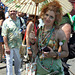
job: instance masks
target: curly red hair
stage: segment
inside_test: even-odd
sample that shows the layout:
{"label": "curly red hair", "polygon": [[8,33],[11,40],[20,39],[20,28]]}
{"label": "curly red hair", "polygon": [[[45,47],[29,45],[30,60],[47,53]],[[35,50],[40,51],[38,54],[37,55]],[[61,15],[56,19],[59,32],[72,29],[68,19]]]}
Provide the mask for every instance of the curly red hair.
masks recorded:
{"label": "curly red hair", "polygon": [[60,20],[61,22],[62,16],[62,7],[59,3],[59,2],[55,0],[51,2],[44,5],[43,6],[41,9],[40,17],[43,19],[43,17],[48,10],[53,11],[54,11],[55,15],[55,25],[54,23],[55,26],[59,25]]}

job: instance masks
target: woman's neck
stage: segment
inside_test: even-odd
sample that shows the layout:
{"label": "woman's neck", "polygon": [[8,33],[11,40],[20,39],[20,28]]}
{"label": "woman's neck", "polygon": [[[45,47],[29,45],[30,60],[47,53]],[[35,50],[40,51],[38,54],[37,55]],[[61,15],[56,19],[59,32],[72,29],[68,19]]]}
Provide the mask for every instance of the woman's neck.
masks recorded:
{"label": "woman's neck", "polygon": [[49,26],[51,25],[47,26],[45,24],[44,28],[44,32],[45,31],[51,30],[53,26]]}

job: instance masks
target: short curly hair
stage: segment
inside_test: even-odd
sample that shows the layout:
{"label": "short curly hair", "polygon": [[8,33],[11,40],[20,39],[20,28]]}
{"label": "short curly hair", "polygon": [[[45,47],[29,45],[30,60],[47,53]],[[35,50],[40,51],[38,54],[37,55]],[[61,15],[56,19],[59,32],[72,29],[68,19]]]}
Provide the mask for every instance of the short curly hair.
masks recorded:
{"label": "short curly hair", "polygon": [[62,19],[62,7],[59,3],[59,2],[55,0],[51,2],[44,5],[43,6],[41,9],[40,18],[41,16],[42,20],[45,14],[48,10],[53,11],[54,11],[55,15],[55,21],[54,25],[57,26],[58,26],[60,22]]}

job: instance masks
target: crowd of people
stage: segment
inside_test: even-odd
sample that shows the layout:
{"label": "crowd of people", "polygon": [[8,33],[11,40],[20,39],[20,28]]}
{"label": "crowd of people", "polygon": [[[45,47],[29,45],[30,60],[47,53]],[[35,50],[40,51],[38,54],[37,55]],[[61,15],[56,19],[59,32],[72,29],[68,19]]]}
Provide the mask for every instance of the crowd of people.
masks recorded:
{"label": "crowd of people", "polygon": [[[21,58],[20,51],[20,47],[22,46],[22,42],[25,37],[26,39],[26,40],[24,44],[26,44],[26,53],[25,53],[28,59],[26,65],[26,71],[25,75],[45,75],[49,74],[54,75],[70,75],[68,71],[68,67],[67,69],[63,64],[64,63],[66,64],[68,59],[70,59],[75,58],[75,15],[71,17],[70,18],[70,14],[66,13],[64,16],[61,9],[60,11],[61,7],[62,8],[59,2],[55,0],[54,1],[46,4],[41,8],[41,11],[40,16],[31,15],[27,16],[26,13],[19,12],[13,9],[9,8],[8,7],[8,12],[5,16],[4,8],[0,7],[0,62],[2,62],[5,57],[6,61],[5,59],[7,66],[6,71],[6,75],[13,75],[12,67],[13,63],[13,58],[14,60],[14,66],[15,74],[17,75],[21,75],[21,70],[23,63],[23,59],[25,59],[26,58]],[[31,67],[30,65],[32,64],[35,63],[35,65],[33,67],[35,66],[35,68],[29,68]],[[36,16],[36,20],[35,18]],[[28,65],[29,64],[29,67]]]}

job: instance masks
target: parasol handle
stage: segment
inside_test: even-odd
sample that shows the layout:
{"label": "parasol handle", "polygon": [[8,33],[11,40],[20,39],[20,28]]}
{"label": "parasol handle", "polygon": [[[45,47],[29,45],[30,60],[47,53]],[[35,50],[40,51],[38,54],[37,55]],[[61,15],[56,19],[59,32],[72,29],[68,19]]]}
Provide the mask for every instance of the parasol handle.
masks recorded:
{"label": "parasol handle", "polygon": [[36,15],[38,3],[36,3],[35,15],[34,20],[34,24],[35,26],[36,16]]}
{"label": "parasol handle", "polygon": [[36,31],[37,31],[36,28],[35,21],[36,23],[36,15],[38,3],[36,3],[35,15],[34,18],[34,29],[33,29],[35,32],[35,37],[37,33]]}

